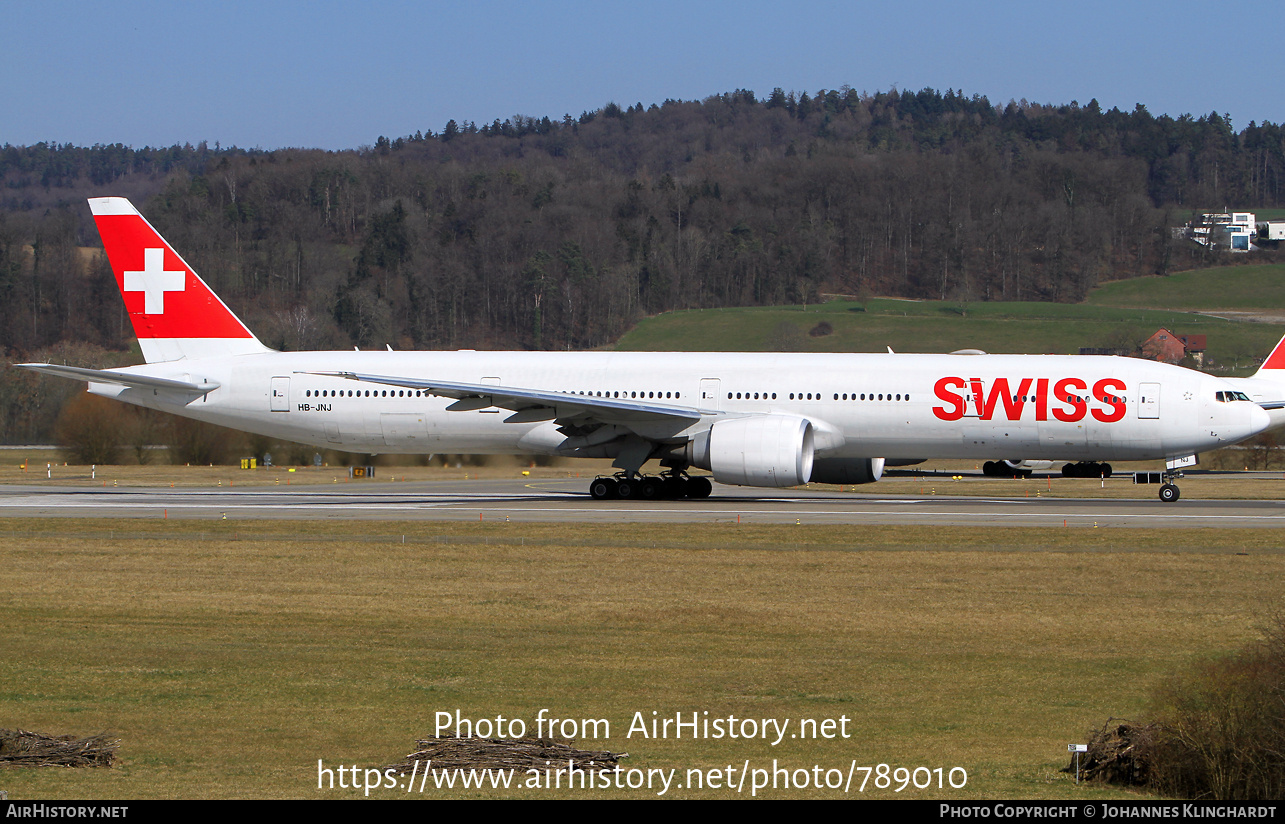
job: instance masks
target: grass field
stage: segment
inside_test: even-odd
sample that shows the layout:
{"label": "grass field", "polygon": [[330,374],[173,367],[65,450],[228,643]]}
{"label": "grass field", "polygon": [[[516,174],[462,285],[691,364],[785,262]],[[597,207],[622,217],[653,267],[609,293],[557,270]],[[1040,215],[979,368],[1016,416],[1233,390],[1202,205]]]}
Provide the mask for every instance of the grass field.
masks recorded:
{"label": "grass field", "polygon": [[1087,303],[1100,306],[1147,306],[1159,309],[1206,311],[1225,309],[1246,311],[1263,310],[1285,310],[1285,265],[1267,265],[1226,266],[1176,273],[1166,277],[1136,278],[1104,284],[1090,293]]}
{"label": "grass field", "polygon": [[90,487],[224,488],[363,483],[513,479],[590,478],[601,472],[612,473],[610,460],[556,460],[553,466],[538,466],[517,456],[466,456],[484,462],[480,465],[468,462],[447,466],[425,466],[413,463],[415,456],[381,456],[373,478],[351,480],[347,466],[274,466],[243,470],[233,465],[193,466],[168,464],[164,450],[156,450],[154,462],[146,465],[106,465],[95,467],[65,463],[65,456],[57,449],[0,450],[0,484]]}
{"label": "grass field", "polygon": [[[875,299],[862,303],[839,301],[804,307],[763,307],[671,312],[644,320],[620,340],[617,349],[631,351],[769,351],[786,349],[821,352],[883,352],[889,347],[898,352],[948,352],[969,347],[995,353],[1074,354],[1082,347],[1133,347],[1164,326],[1180,334],[1207,334],[1209,359],[1215,364],[1243,371],[1263,358],[1285,332],[1285,325],[1233,321],[1185,312],[1111,306],[1028,303],[969,303]],[[808,333],[824,321],[832,327],[832,333],[815,337]]]}
{"label": "grass field", "polygon": [[[737,308],[670,312],[642,321],[618,342],[616,349],[631,351],[778,351],[846,352],[948,352],[960,349],[979,349],[994,353],[1074,354],[1082,347],[1133,349],[1163,326],[1179,334],[1207,335],[1207,367],[1221,374],[1245,374],[1260,362],[1285,333],[1285,324],[1271,320],[1285,313],[1285,264],[1223,267],[1106,283],[1091,292],[1086,303],[916,301],[877,298],[862,302],[839,300],[809,306]],[[1195,313],[1207,311],[1225,311],[1231,319]],[[832,331],[823,335],[811,335],[824,322]]]}
{"label": "grass field", "polygon": [[[533,719],[542,707],[558,718],[607,718],[611,737],[581,744],[631,754],[624,767],[666,770],[752,768],[868,765],[964,767],[970,776],[964,790],[907,791],[902,798],[1132,798],[1110,788],[1077,786],[1063,773],[1067,747],[1111,716],[1138,717],[1152,685],[1194,657],[1232,648],[1251,638],[1262,611],[1278,603],[1285,562],[1277,533],[1264,530],[1061,530],[684,526],[650,528],[657,547],[638,547],[634,531],[605,526],[241,523],[226,526],[155,521],[113,522],[111,538],[101,521],[1,521],[0,725],[58,734],[110,731],[122,739],[120,766],[108,770],[0,770],[0,786],[11,798],[343,797],[361,792],[317,789],[317,760],[374,769],[397,761],[433,729],[435,712],[460,710],[464,717]],[[829,740],[653,740],[626,735],[633,712],[761,719],[847,718],[850,738]],[[550,795],[655,797],[641,790],[559,791]],[[430,791],[427,796],[534,795],[535,791]],[[777,790],[767,797],[836,796],[838,790]],[[671,797],[719,797],[732,791],[674,789]],[[867,789],[866,796],[897,797],[892,791]]]}

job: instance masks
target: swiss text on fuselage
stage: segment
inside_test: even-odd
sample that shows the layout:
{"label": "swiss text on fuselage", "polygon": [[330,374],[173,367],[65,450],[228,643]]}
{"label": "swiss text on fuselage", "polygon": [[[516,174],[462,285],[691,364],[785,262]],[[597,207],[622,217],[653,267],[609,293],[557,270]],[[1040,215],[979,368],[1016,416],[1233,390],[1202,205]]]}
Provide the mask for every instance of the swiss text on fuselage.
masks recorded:
{"label": "swiss text on fuselage", "polygon": [[997,417],[1012,421],[1030,416],[1036,421],[1056,420],[1063,422],[1081,421],[1088,413],[1099,422],[1110,423],[1123,419],[1126,411],[1126,383],[1117,378],[1103,378],[1094,382],[1091,394],[1086,379],[1071,377],[1058,379],[1046,378],[996,379],[989,381],[974,378],[942,377],[934,385],[935,396],[947,405],[933,407],[934,414],[942,420],[955,421],[970,413],[982,420],[991,420]]}

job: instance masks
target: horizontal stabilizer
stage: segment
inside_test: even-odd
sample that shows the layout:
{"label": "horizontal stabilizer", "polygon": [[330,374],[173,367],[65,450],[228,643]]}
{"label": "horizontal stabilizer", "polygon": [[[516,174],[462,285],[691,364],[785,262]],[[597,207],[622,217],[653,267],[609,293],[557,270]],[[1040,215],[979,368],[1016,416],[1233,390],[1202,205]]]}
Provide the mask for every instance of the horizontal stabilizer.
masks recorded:
{"label": "horizontal stabilizer", "polygon": [[129,387],[159,390],[182,391],[204,394],[218,388],[220,384],[214,381],[204,381],[200,383],[108,370],[100,370],[43,363],[16,364],[22,368],[38,372],[76,380],[121,385]]}

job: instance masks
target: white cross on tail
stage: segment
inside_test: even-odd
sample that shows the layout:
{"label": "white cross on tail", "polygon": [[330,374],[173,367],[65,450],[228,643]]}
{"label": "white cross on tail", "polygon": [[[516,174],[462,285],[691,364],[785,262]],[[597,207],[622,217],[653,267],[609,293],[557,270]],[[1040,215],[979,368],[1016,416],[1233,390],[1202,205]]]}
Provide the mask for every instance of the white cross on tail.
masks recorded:
{"label": "white cross on tail", "polygon": [[140,271],[124,271],[124,291],[142,291],[145,295],[144,314],[153,315],[164,314],[164,292],[169,291],[184,291],[185,287],[186,272],[182,270],[173,270],[167,271],[163,269],[164,248],[145,248],[144,270]]}

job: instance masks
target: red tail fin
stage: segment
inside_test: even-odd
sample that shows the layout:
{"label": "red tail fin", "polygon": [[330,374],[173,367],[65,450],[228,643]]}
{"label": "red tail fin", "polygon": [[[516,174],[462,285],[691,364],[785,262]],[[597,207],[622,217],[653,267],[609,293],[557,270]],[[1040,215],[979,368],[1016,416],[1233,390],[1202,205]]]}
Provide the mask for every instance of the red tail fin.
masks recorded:
{"label": "red tail fin", "polygon": [[245,354],[269,351],[232,312],[125,198],[105,197],[88,200],[109,260],[146,361],[152,362],[221,355]]}
{"label": "red tail fin", "polygon": [[1285,370],[1285,336],[1278,343],[1274,349],[1268,356],[1258,371],[1255,376],[1260,377],[1264,371]]}

